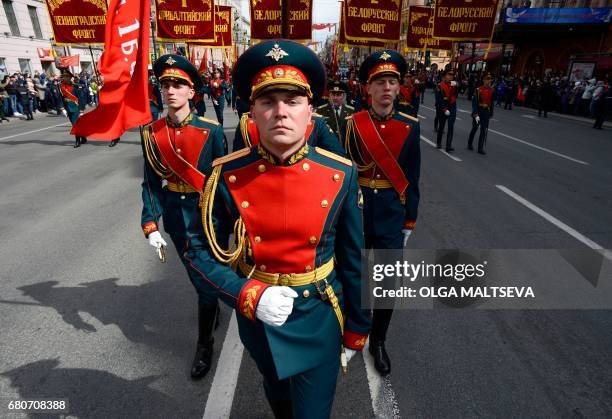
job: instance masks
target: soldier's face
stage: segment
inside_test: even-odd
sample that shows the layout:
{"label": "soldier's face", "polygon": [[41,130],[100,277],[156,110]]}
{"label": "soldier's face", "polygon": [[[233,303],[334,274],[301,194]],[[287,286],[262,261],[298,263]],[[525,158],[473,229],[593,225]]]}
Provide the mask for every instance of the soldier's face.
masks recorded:
{"label": "soldier's face", "polygon": [[312,108],[308,100],[307,96],[294,92],[286,91],[274,91],[263,95],[255,99],[252,109],[252,115],[260,134],[263,145],[269,147],[285,147],[293,145],[303,140],[305,135],[306,129],[312,115]]}
{"label": "soldier's face", "polygon": [[174,80],[164,80],[161,84],[161,89],[164,101],[168,106],[168,107],[176,110],[181,108],[187,104],[189,100],[193,98],[195,92],[193,88],[186,84],[178,82]]}
{"label": "soldier's face", "polygon": [[336,106],[343,106],[345,103],[346,94],[342,92],[339,93],[335,92],[330,92],[330,99],[333,105]]}
{"label": "soldier's face", "polygon": [[371,97],[373,102],[383,106],[389,106],[394,102],[399,92],[400,86],[398,78],[391,76],[384,76],[371,81],[368,85],[368,92]]}

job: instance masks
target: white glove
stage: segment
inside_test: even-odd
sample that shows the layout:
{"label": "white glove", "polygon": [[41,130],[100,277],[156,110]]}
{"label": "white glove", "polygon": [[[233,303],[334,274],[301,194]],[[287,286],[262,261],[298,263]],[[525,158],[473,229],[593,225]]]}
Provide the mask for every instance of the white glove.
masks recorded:
{"label": "white glove", "polygon": [[67,111],[64,109],[61,110],[61,111],[63,115],[63,116],[67,116]]}
{"label": "white glove", "polygon": [[261,296],[255,313],[257,318],[268,325],[275,326],[282,326],[286,321],[288,317],[292,313],[294,298],[298,298],[298,295],[294,290],[289,287],[283,286],[271,286],[266,289]]}
{"label": "white glove", "polygon": [[405,248],[407,244],[409,238],[412,232],[412,230],[406,229],[402,229],[402,232],[404,236],[403,241],[403,247]]}
{"label": "white glove", "polygon": [[154,231],[148,235],[148,240],[149,244],[157,249],[159,249],[163,246],[167,246],[167,244],[159,232],[160,231]]}
{"label": "white glove", "polygon": [[480,118],[479,116],[475,116],[475,120],[478,125],[480,122]]}
{"label": "white glove", "polygon": [[415,80],[414,83],[415,84],[417,85],[421,83],[420,82],[419,80]]}
{"label": "white glove", "polygon": [[457,82],[454,80],[452,80],[450,84],[454,87],[457,86]]}
{"label": "white glove", "polygon": [[345,348],[345,352],[347,363],[350,362],[351,358],[357,353],[357,351],[349,348]]}
{"label": "white glove", "polygon": [[445,110],[444,113],[444,115],[448,117],[449,115],[450,117],[450,112],[449,110]]}

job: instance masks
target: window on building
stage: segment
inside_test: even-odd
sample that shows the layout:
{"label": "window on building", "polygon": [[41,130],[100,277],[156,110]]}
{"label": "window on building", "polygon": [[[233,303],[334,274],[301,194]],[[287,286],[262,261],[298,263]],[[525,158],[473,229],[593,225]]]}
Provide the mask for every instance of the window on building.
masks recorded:
{"label": "window on building", "polygon": [[40,39],[44,38],[43,37],[38,17],[37,12],[37,8],[33,6],[28,6],[28,10],[29,14],[32,24],[34,32],[36,38]]}
{"label": "window on building", "polygon": [[2,0],[3,6],[9,25],[11,32],[13,36],[21,36],[15,15],[13,7],[13,2],[10,0]]}
{"label": "window on building", "polygon": [[0,57],[0,77],[4,78],[3,77],[8,73],[5,62],[5,58],[4,57]]}
{"label": "window on building", "polygon": [[19,61],[20,69],[21,73],[27,73],[32,74],[30,62],[30,59],[25,59],[19,58],[18,61]]}

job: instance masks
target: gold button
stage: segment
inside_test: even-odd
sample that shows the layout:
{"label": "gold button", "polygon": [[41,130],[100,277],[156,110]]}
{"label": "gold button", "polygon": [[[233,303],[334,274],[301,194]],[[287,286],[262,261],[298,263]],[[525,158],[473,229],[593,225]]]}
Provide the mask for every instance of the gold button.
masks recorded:
{"label": "gold button", "polygon": [[177,134],[181,134],[181,131],[179,130],[176,131]]}
{"label": "gold button", "polygon": [[266,265],[260,265],[260,271],[265,272],[266,270]]}
{"label": "gold button", "polygon": [[378,189],[374,189],[373,192],[375,194],[379,193],[378,192]]}
{"label": "gold button", "polygon": [[266,169],[265,165],[262,164],[258,166],[258,170],[261,174],[262,173],[266,171]]}
{"label": "gold button", "polygon": [[380,179],[381,178],[380,174],[377,174],[376,177],[378,179]]}
{"label": "gold button", "polygon": [[376,182],[374,180],[370,180],[369,184],[371,188],[374,188],[376,184]]}
{"label": "gold button", "polygon": [[186,196],[185,195],[181,195],[180,198],[182,200],[186,199]]}
{"label": "gold button", "polygon": [[308,291],[307,289],[303,291],[303,296],[304,298],[308,298],[310,295],[309,289]]}
{"label": "gold button", "polygon": [[328,206],[328,202],[327,200],[323,200],[321,203],[321,205],[324,209],[325,208]]}
{"label": "gold button", "polygon": [[254,239],[255,243],[260,243],[261,241],[261,237],[259,236],[255,236]]}
{"label": "gold button", "polygon": [[333,179],[334,181],[338,182],[340,179],[340,175],[338,174],[334,174]]}
{"label": "gold button", "polygon": [[308,264],[305,268],[306,273],[307,272],[311,272],[312,271],[312,267],[309,265]]}
{"label": "gold button", "polygon": [[302,165],[304,171],[308,171],[310,169],[310,165],[308,163],[304,163],[303,166]]}
{"label": "gold button", "polygon": [[317,240],[317,237],[315,236],[311,236],[309,240],[310,244],[316,244]]}
{"label": "gold button", "polygon": [[236,176],[232,175],[230,175],[229,178],[229,182],[231,183],[235,183],[236,181]]}
{"label": "gold button", "polygon": [[181,149],[179,147],[176,151],[178,151],[176,152],[180,154],[181,153]]}
{"label": "gold button", "polygon": [[381,124],[381,128],[383,128],[384,130],[385,126],[384,124],[383,124]]}
{"label": "gold button", "polygon": [[241,203],[241,207],[245,209],[249,207],[249,203],[248,201],[244,201]]}

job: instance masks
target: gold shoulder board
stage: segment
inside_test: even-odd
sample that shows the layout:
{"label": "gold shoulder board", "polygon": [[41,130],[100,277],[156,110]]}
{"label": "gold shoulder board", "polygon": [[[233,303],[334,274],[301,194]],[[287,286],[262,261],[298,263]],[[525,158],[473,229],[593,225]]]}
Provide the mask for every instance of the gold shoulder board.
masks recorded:
{"label": "gold shoulder board", "polygon": [[200,116],[197,118],[201,121],[213,124],[214,125],[219,125],[219,123],[218,122],[211,119],[206,118],[201,116]]}
{"label": "gold shoulder board", "polygon": [[315,112],[314,113],[313,111],[312,116],[321,117],[322,117],[324,116]]}
{"label": "gold shoulder board", "polygon": [[418,118],[416,118],[407,114],[406,114],[402,112],[398,112],[398,114],[402,116],[417,122],[419,122]]}
{"label": "gold shoulder board", "polygon": [[316,108],[316,110],[321,110],[327,108],[329,105],[329,103],[325,103],[327,104],[324,104]]}
{"label": "gold shoulder board", "polygon": [[352,166],[352,161],[348,159],[338,155],[330,151],[323,149],[319,147],[315,147],[315,148],[318,153],[323,155],[334,160],[342,163],[348,166]]}
{"label": "gold shoulder board", "polygon": [[251,148],[245,148],[229,154],[225,156],[221,157],[218,158],[213,161],[212,166],[217,166],[247,155],[251,152]]}

